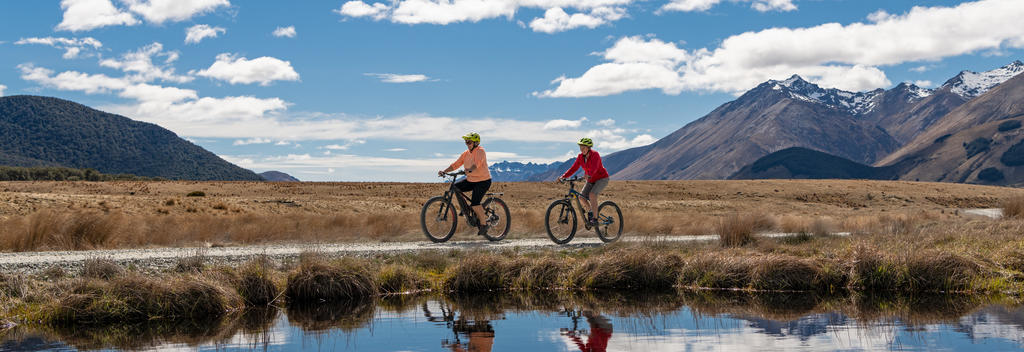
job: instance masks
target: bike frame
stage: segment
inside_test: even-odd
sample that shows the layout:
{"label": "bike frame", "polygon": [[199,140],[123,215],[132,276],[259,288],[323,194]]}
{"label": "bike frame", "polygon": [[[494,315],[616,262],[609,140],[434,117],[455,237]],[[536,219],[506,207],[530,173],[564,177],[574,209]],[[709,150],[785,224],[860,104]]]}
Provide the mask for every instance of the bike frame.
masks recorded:
{"label": "bike frame", "polygon": [[[586,211],[580,200],[582,197],[582,193],[575,190],[575,182],[583,180],[579,176],[566,180],[570,186],[569,192],[563,198],[567,200],[572,199],[575,203],[576,208],[579,210],[580,214],[585,215]],[[599,219],[599,223],[604,224],[608,224],[612,221],[608,217],[597,214],[597,209],[591,209]],[[560,218],[564,216],[564,209],[561,209],[563,213],[559,214]],[[585,227],[590,228],[589,224]]]}
{"label": "bike frame", "polygon": [[[470,226],[478,226],[479,223],[474,212],[469,204],[469,200],[455,185],[458,174],[449,174],[451,180],[449,181],[450,185],[449,189],[444,192],[444,197],[446,201],[445,204],[450,204],[453,194],[456,199],[459,207],[459,215],[465,216]],[[447,209],[442,207],[440,210],[442,214],[447,215]]]}

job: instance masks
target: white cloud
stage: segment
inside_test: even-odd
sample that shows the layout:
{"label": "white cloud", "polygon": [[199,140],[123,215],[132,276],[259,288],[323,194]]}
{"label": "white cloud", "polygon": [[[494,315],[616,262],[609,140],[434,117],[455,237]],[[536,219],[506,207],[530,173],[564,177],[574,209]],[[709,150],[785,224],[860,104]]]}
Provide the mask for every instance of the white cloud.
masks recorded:
{"label": "white cloud", "polygon": [[289,26],[287,27],[278,27],[272,32],[273,36],[278,37],[283,37],[294,38],[297,34],[294,26]]}
{"label": "white cloud", "polygon": [[4,91],[6,90],[7,86],[0,84],[0,97],[4,96]]}
{"label": "white cloud", "polygon": [[230,6],[229,0],[121,0],[127,5],[129,10],[140,15],[149,22],[157,24],[161,24],[166,21],[177,22],[187,20],[197,15],[203,14],[214,10],[220,7],[225,7]]}
{"label": "white cloud", "polygon": [[913,84],[918,86],[920,87],[929,88],[934,87],[934,83],[932,81],[928,80],[918,80],[913,82]]}
{"label": "white cloud", "polygon": [[32,37],[30,38],[22,38],[14,43],[16,45],[24,45],[33,44],[49,46],[60,49],[65,50],[64,59],[70,59],[77,58],[83,49],[97,50],[103,46],[101,42],[92,37],[78,38],[50,37]]}
{"label": "white cloud", "polygon": [[593,28],[618,20],[625,16],[625,9],[608,7],[600,7],[593,10],[588,14],[584,13],[575,13],[570,15],[559,7],[547,9],[543,18],[536,18],[530,22],[529,26],[536,32],[542,32],[550,34],[569,30],[582,27]]}
{"label": "white cloud", "polygon": [[555,129],[578,128],[586,121],[589,120],[585,117],[581,117],[580,119],[574,120],[556,119],[548,121],[544,124],[543,129],[548,130]]}
{"label": "white cloud", "polygon": [[[703,48],[687,51],[674,44],[640,37],[624,37],[602,54],[608,62],[591,67],[579,77],[571,78],[561,77],[551,82],[558,87],[533,94],[540,97],[582,97],[611,95],[633,90],[660,89],[666,94],[678,94],[683,91],[697,91],[741,93],[769,79],[783,79],[795,73],[822,86],[854,91],[860,91],[889,86],[891,82],[878,67],[918,61],[931,60],[995,49],[1024,47],[1024,26],[1019,25],[1019,19],[1024,17],[1024,7],[1016,0],[984,0],[951,7],[916,7],[902,15],[876,14],[871,16],[875,22],[846,24],[830,23],[804,28],[774,28],[730,36],[714,49]],[[631,50],[617,50],[629,47],[638,48]]]}
{"label": "white cloud", "polygon": [[421,74],[402,74],[380,73],[365,73],[364,75],[378,78],[381,82],[388,83],[411,83],[429,81],[437,81],[428,76]]}
{"label": "white cloud", "polygon": [[[106,59],[99,61],[101,66],[117,69],[132,74],[126,78],[132,81],[143,82],[150,82],[156,79],[178,83],[186,83],[192,81],[194,77],[183,75],[175,75],[175,69],[169,65],[180,57],[177,51],[164,51],[162,43],[152,43],[135,51],[122,54],[120,58],[116,59]],[[164,58],[162,63],[158,64],[154,64],[153,57],[160,58]]]}
{"label": "white cloud", "polygon": [[387,5],[382,3],[375,3],[371,5],[359,0],[349,1],[343,4],[341,8],[334,11],[342,15],[353,17],[370,17],[377,21],[387,16],[387,11],[391,8]]}
{"label": "white cloud", "polygon": [[200,24],[189,27],[186,30],[185,44],[194,43],[198,43],[206,38],[216,38],[220,34],[226,32],[226,29],[221,27],[214,27],[204,24]]}
{"label": "white cloud", "polygon": [[388,148],[390,149],[385,149],[385,151],[392,152],[401,152],[409,150],[405,148]]}
{"label": "white cloud", "polygon": [[232,84],[243,84],[258,83],[265,86],[276,80],[290,81],[299,81],[299,74],[294,70],[289,61],[284,61],[276,58],[265,56],[250,60],[230,54],[225,53],[217,56],[216,61],[208,68],[194,73],[197,75],[226,81]]}
{"label": "white cloud", "polygon": [[[620,19],[626,14],[622,7],[636,0],[456,0],[452,1],[442,0],[395,0],[388,3],[377,2],[371,5],[360,0],[347,1],[336,13],[350,17],[367,17],[377,20],[387,19],[394,23],[413,24],[432,24],[443,25],[462,22],[478,22],[484,20],[498,18],[512,19],[519,8],[532,8],[546,10],[545,17],[534,19],[530,26],[536,30],[551,33],[579,27],[593,28],[602,24]],[[580,13],[569,15],[564,10],[568,8],[575,9],[589,14]],[[556,8],[560,10],[552,12]]]}
{"label": "white cloud", "polygon": [[21,78],[25,80],[32,81],[53,88],[61,90],[79,91],[91,94],[123,90],[132,84],[125,79],[109,77],[103,74],[88,74],[75,71],[66,71],[55,75],[54,71],[41,67],[37,67],[32,64],[22,64],[17,66],[22,72]]}
{"label": "white cloud", "polygon": [[[661,13],[670,11],[693,12],[701,12],[706,11],[721,3],[724,0],[671,0],[670,2],[662,6],[657,12]],[[746,3],[751,3],[751,8],[759,12],[778,11],[792,11],[797,9],[792,0],[730,0],[731,2]]]}
{"label": "white cloud", "polygon": [[272,142],[272,140],[264,138],[249,138],[251,139],[241,140],[235,140],[232,144],[232,145],[237,146],[243,145],[260,144],[267,144]]}
{"label": "white cloud", "polygon": [[614,125],[615,125],[616,121],[613,119],[609,119],[606,119],[598,121],[596,124],[600,126],[606,127],[610,127]]}
{"label": "white cloud", "polygon": [[120,97],[133,99],[138,101],[149,102],[174,103],[186,100],[198,99],[198,95],[196,91],[188,89],[183,89],[175,87],[165,87],[142,83],[125,87],[119,95]]}
{"label": "white cloud", "polygon": [[75,32],[91,30],[97,28],[108,26],[125,25],[130,26],[140,23],[130,13],[124,12],[114,7],[113,3],[109,0],[61,0],[61,7],[64,12],[62,21],[56,26],[56,30],[63,30]]}
{"label": "white cloud", "polygon": [[290,142],[283,140],[276,142],[275,145],[278,146],[286,146],[291,144]]}

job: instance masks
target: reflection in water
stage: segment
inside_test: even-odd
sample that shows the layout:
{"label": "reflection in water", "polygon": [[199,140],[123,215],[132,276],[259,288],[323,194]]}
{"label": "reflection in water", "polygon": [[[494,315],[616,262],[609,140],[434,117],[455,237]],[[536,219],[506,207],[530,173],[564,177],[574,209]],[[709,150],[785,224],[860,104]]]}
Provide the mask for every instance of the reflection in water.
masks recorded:
{"label": "reflection in water", "polygon": [[216,320],[100,327],[17,327],[0,332],[0,350],[113,349],[329,350],[422,350],[451,351],[534,350],[591,351],[713,349],[767,350],[816,349],[1000,350],[1024,348],[1024,309],[997,305],[975,296],[930,296],[902,297],[861,295],[824,297],[801,293],[779,294],[709,291],[691,291],[650,294],[599,292],[542,291],[538,292],[445,297],[431,296],[389,296],[356,304],[291,306],[286,309],[255,309]]}

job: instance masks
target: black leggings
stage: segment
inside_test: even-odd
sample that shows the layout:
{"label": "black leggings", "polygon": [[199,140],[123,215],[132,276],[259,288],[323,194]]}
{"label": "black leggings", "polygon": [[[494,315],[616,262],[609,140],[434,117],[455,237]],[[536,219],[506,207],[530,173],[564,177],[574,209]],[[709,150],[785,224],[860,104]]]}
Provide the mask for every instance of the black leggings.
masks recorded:
{"label": "black leggings", "polygon": [[490,179],[478,182],[470,182],[464,179],[457,182],[455,185],[461,192],[466,192],[472,190],[471,202],[470,206],[480,205],[491,184],[491,180]]}

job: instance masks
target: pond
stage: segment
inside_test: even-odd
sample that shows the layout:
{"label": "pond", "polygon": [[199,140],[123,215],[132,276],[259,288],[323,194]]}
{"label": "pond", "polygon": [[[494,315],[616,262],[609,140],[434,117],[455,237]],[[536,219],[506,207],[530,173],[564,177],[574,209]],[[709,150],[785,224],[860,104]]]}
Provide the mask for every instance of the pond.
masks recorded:
{"label": "pond", "polygon": [[703,350],[951,350],[984,351],[1017,350],[1024,349],[1024,309],[969,296],[877,297],[855,296],[819,297],[808,294],[758,294],[727,292],[676,292],[657,294],[600,292],[584,294],[550,291],[528,294],[482,294],[470,297],[410,296],[391,297],[359,304],[257,309],[211,321],[137,325],[133,326],[13,328],[0,333],[0,351],[20,351],[114,349],[142,350],[403,351],[657,351]]}

